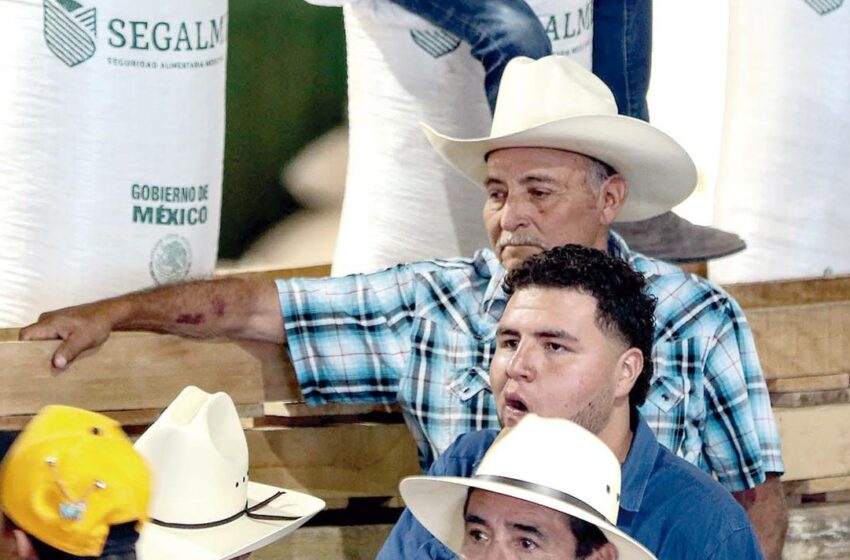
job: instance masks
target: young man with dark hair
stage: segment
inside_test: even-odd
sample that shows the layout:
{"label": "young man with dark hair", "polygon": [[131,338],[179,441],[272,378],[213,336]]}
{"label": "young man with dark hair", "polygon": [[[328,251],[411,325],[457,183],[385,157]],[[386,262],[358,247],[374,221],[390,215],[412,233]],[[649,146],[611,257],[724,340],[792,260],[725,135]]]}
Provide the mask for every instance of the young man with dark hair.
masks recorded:
{"label": "young man with dark hair", "polygon": [[[622,489],[616,527],[644,545],[661,560],[762,559],[758,542],[744,510],[715,480],[660,446],[637,408],[645,398],[650,377],[655,301],[645,293],[646,279],[622,260],[595,249],[568,244],[529,257],[508,274],[505,284],[509,299],[496,331],[496,347],[489,373],[502,428],[514,429],[528,414],[571,420],[599,437],[622,464]],[[461,435],[431,467],[429,475],[463,477],[481,474],[479,463],[498,436],[497,430],[483,430]],[[379,559],[455,557],[406,510],[380,553]],[[551,438],[541,445],[568,447],[568,443]],[[545,463],[530,456],[532,451],[520,454],[522,462]]]}

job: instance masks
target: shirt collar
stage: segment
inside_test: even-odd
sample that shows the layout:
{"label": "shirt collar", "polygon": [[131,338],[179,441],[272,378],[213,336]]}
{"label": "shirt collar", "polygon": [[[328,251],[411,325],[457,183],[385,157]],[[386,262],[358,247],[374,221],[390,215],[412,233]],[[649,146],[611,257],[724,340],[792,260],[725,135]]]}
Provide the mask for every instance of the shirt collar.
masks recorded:
{"label": "shirt collar", "polygon": [[491,250],[488,249],[481,252],[484,259],[482,265],[486,267],[490,277],[484,296],[481,303],[481,311],[498,319],[502,312],[507,301],[507,296],[504,291],[503,286],[503,281],[506,274],[506,270],[502,266],[495,255]]}
{"label": "shirt collar", "polygon": [[642,416],[638,413],[636,426],[631,447],[622,468],[622,489],[620,507],[625,510],[635,512],[639,511],[651,475],[660,449],[657,439]]}

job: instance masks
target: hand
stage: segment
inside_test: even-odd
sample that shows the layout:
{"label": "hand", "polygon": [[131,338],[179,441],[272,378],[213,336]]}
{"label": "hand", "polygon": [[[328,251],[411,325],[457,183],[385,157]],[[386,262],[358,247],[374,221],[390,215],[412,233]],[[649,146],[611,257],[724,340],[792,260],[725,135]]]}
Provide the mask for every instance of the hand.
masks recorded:
{"label": "hand", "polygon": [[41,314],[37,322],[20,330],[19,339],[23,341],[62,339],[63,341],[52,355],[52,366],[62,371],[83,351],[100,346],[110,335],[113,324],[109,317],[108,309],[104,302],[65,308]]}

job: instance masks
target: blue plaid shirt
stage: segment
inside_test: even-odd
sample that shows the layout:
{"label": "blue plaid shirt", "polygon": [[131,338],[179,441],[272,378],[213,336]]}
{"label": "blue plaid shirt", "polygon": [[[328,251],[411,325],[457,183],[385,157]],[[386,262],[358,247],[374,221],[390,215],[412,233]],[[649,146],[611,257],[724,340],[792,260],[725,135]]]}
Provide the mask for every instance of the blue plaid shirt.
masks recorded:
{"label": "blue plaid shirt", "polygon": [[[488,373],[495,346],[495,328],[507,301],[501,285],[505,272],[491,250],[481,250],[471,259],[439,260],[400,265],[378,273],[329,279],[277,280],[290,356],[306,401],[312,405],[336,403],[398,403],[414,436],[424,470],[461,434],[475,430],[500,428]],[[730,296],[711,283],[671,265],[630,251],[620,237],[610,234],[609,250],[646,276],[650,292],[658,298],[654,355],[655,374],[642,414],[664,447],[716,476],[731,491],[739,491],[764,482],[766,472],[783,472],[779,438],[751,333],[742,311]]]}

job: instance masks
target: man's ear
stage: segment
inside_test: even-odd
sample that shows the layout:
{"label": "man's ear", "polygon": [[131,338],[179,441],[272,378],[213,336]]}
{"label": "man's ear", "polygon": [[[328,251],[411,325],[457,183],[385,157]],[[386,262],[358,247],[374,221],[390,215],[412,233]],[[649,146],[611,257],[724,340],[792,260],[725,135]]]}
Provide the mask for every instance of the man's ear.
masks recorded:
{"label": "man's ear", "polygon": [[628,186],[624,177],[619,174],[614,174],[605,180],[600,189],[600,195],[602,208],[601,219],[604,226],[610,226],[620,213],[628,195]]}
{"label": "man's ear", "polygon": [[619,556],[618,550],[612,543],[608,542],[595,550],[587,557],[587,560],[618,560]]}
{"label": "man's ear", "polygon": [[19,529],[13,529],[12,532],[15,542],[18,556],[23,560],[39,560],[30,540],[26,533]]}
{"label": "man's ear", "polygon": [[619,375],[615,390],[615,397],[627,397],[630,393],[632,388],[643,371],[644,359],[642,352],[638,348],[632,347],[624,352],[620,357],[618,364],[618,369]]}

